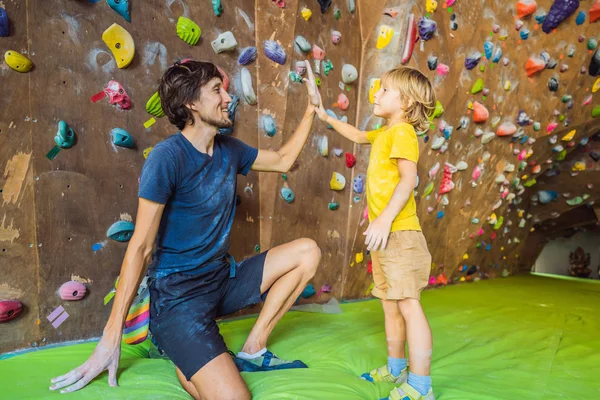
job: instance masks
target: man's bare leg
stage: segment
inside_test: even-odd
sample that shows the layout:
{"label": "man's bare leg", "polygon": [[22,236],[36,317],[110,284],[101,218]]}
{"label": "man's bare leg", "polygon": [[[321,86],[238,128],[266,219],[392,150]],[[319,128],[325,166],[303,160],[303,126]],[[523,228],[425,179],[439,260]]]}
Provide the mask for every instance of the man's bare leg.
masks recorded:
{"label": "man's bare leg", "polygon": [[269,290],[264,306],[241,351],[252,355],[266,347],[267,340],[273,329],[278,322],[294,303],[305,287],[308,282],[314,275],[321,259],[321,253],[316,243],[312,239],[302,238],[270,249],[265,260],[262,283],[260,289],[262,294]]}

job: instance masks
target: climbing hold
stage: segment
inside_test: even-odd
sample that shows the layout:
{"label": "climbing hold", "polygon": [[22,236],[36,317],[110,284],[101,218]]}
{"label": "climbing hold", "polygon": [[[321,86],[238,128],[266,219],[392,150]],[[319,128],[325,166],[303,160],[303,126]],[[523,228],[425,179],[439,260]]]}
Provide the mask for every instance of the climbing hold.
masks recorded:
{"label": "climbing hold", "polygon": [[284,187],[283,187],[280,192],[281,196],[288,204],[293,202],[295,198],[295,196],[293,192],[290,188]]}
{"label": "climbing hold", "polygon": [[135,52],[135,45],[132,37],[128,31],[118,24],[114,23],[107,29],[106,29],[102,35],[102,39],[113,54],[118,68],[126,68],[133,60]]}
{"label": "climbing hold", "polygon": [[532,56],[527,60],[526,65],[527,76],[530,77],[537,73],[541,71],[546,68],[546,63],[544,59],[540,57],[534,56]]}
{"label": "climbing hold", "polygon": [[312,11],[306,7],[303,7],[301,11],[301,14],[305,21],[308,21],[312,15]]}
{"label": "climbing hold", "polygon": [[431,148],[434,150],[439,150],[445,142],[445,138],[443,137],[437,137],[433,142]]}
{"label": "climbing hold", "polygon": [[345,159],[346,165],[348,168],[352,168],[356,163],[356,157],[351,153],[347,152],[345,155]]}
{"label": "climbing hold", "polygon": [[317,145],[318,151],[321,156],[326,157],[328,156],[328,137],[326,136],[322,136],[318,141]]}
{"label": "climbing hold", "polygon": [[494,45],[493,44],[491,41],[488,40],[484,42],[484,53],[485,55],[488,60],[492,57]]}
{"label": "climbing hold", "polygon": [[4,58],[7,65],[12,69],[18,72],[25,73],[31,70],[34,64],[28,58],[21,54],[13,50],[9,50],[5,52]]}
{"label": "climbing hold", "polygon": [[589,22],[592,23],[596,22],[600,17],[600,0],[596,0],[589,10]]}
{"label": "climbing hold", "polygon": [[275,5],[281,8],[285,8],[286,4],[285,0],[272,0]]}
{"label": "climbing hold", "polygon": [[346,182],[346,181],[345,177],[341,174],[340,173],[334,172],[331,179],[330,184],[330,188],[333,190],[340,191],[344,189]]}
{"label": "climbing hold", "polygon": [[418,23],[419,37],[420,35],[421,39],[427,41],[431,39],[435,33],[437,28],[436,22],[426,17],[421,17]]}
{"label": "climbing hold", "polygon": [[427,62],[429,70],[433,71],[434,69],[435,71],[438,65],[438,57],[434,56],[430,56]]}
{"label": "climbing hold", "polygon": [[440,168],[440,163],[438,162],[428,171],[428,175],[430,179],[433,179],[436,175]]}
{"label": "climbing hold", "polygon": [[383,10],[383,14],[395,19],[399,12],[399,11],[394,8],[387,8]]}
{"label": "climbing hold", "polygon": [[437,8],[438,3],[434,0],[426,0],[426,9],[427,13],[434,13]]}
{"label": "climbing hold", "polygon": [[238,63],[241,65],[247,65],[255,61],[257,55],[257,51],[256,47],[250,46],[243,49],[239,57],[238,58]]}
{"label": "climbing hold", "polygon": [[578,161],[574,163],[572,167],[572,171],[577,172],[584,171],[586,170],[586,166],[585,162],[582,161]]}
{"label": "climbing hold", "polygon": [[483,90],[484,82],[482,78],[479,78],[474,84],[471,90],[471,94],[476,94],[482,91]]}
{"label": "climbing hold", "polygon": [[74,131],[64,120],[60,120],[58,124],[58,129],[56,134],[54,140],[57,146],[62,149],[67,149],[72,147],[75,141],[76,136]]}
{"label": "climbing hold", "polygon": [[117,146],[128,148],[134,148],[134,143],[133,139],[129,133],[125,130],[121,128],[114,128],[111,132],[111,136],[113,144]]}
{"label": "climbing hold", "polygon": [[516,120],[517,124],[521,126],[526,126],[531,124],[532,122],[531,118],[522,110],[520,110]]}
{"label": "climbing hold", "polygon": [[335,45],[339,44],[341,40],[341,33],[338,31],[333,31],[331,34],[332,43]]}
{"label": "climbing hold", "polygon": [[522,40],[527,40],[530,34],[530,31],[527,29],[525,29],[520,32],[520,36]]}
{"label": "climbing hold", "polygon": [[576,133],[576,130],[571,130],[571,131],[564,136],[563,136],[561,140],[567,142],[572,140]]}
{"label": "climbing hold", "polygon": [[333,151],[335,156],[340,158],[343,153],[343,149],[339,148],[334,148]]}
{"label": "climbing hold", "polygon": [[586,17],[586,13],[584,11],[580,11],[577,16],[575,20],[576,24],[578,25],[582,25],[585,21]]}
{"label": "climbing hold", "polygon": [[447,193],[454,189],[455,185],[452,179],[452,174],[457,171],[457,168],[453,165],[447,162],[444,165],[443,175],[439,190],[438,199],[440,195]]}
{"label": "climbing hold", "polygon": [[161,105],[161,101],[158,92],[155,92],[147,102],[146,105],[146,111],[150,114],[158,118],[162,117],[165,115]]}
{"label": "climbing hold", "polygon": [[334,17],[337,21],[338,20],[341,18],[341,12],[337,5],[335,6],[334,7]]}
{"label": "climbing hold", "polygon": [[211,0],[212,2],[213,7],[213,11],[216,16],[221,16],[219,15],[223,12],[223,8],[221,4],[221,0]]}
{"label": "climbing hold", "polygon": [[441,63],[437,66],[437,70],[438,76],[446,76],[449,72],[449,66],[446,65],[442,63]]}
{"label": "climbing hold", "polygon": [[431,120],[432,120],[439,117],[444,113],[444,109],[443,106],[439,100],[436,100],[436,105],[434,111],[434,113],[428,118]]}
{"label": "climbing hold", "polygon": [[272,137],[276,134],[276,125],[274,120],[272,116],[268,114],[262,116],[262,124],[267,136]]}
{"label": "climbing hold", "polygon": [[107,87],[100,92],[91,97],[91,101],[94,103],[107,96],[109,97],[109,101],[111,105],[115,105],[120,108],[125,110],[131,108],[131,100],[124,88],[120,83],[114,80],[108,82]]}
{"label": "climbing hold", "polygon": [[364,178],[362,175],[358,175],[358,176],[354,178],[353,183],[353,191],[358,194],[359,194],[363,193],[364,189]]}
{"label": "climbing hold", "polygon": [[9,35],[9,23],[8,16],[5,9],[1,7],[0,8],[0,37],[8,37]]}
{"label": "climbing hold", "polygon": [[580,0],[554,0],[554,1],[542,25],[542,30],[547,34],[553,30],[558,27],[558,25],[574,13],[578,9],[580,4]]}
{"label": "climbing hold", "polygon": [[503,54],[502,49],[500,46],[496,46],[496,47],[493,54],[492,61],[494,63],[498,63],[501,59]]}
{"label": "climbing hold", "polygon": [[539,201],[542,204],[547,204],[551,202],[552,201],[556,201],[558,197],[558,195],[556,191],[551,191],[541,190],[543,191],[538,191],[537,194]]}
{"label": "climbing hold", "polygon": [[532,14],[536,11],[537,5],[536,1],[534,0],[519,0],[516,5],[517,11],[517,16],[521,19],[531,15]]}
{"label": "climbing hold", "polygon": [[129,11],[129,0],[106,0],[107,3],[111,9],[112,9],[124,18],[126,21],[131,22],[131,19]]}
{"label": "climbing hold", "polygon": [[566,201],[567,204],[571,206],[579,205],[583,203],[584,200],[583,199],[581,196],[577,196],[577,197],[567,200]]}
{"label": "climbing hold", "polygon": [[486,144],[490,142],[490,141],[494,139],[495,135],[493,132],[487,132],[481,136],[481,140],[482,144]]}
{"label": "climbing hold", "polygon": [[271,60],[281,65],[285,64],[286,60],[286,54],[282,47],[274,40],[264,40],[264,47],[265,55]]}
{"label": "climbing hold", "polygon": [[108,229],[107,233],[107,237],[116,241],[122,242],[126,242],[130,240],[134,232],[135,226],[131,221],[121,220],[116,222]]}
{"label": "climbing hold", "polygon": [[227,31],[220,34],[216,39],[211,42],[211,46],[213,50],[217,55],[223,52],[230,51],[236,48],[238,44],[232,32],[231,31]]}
{"label": "climbing hold", "polygon": [[68,281],[61,285],[59,289],[59,294],[61,299],[69,301],[74,301],[82,299],[85,295],[87,290],[86,286],[81,283],[77,281]]}
{"label": "climbing hold", "polygon": [[516,125],[510,122],[505,122],[500,125],[496,133],[496,135],[501,137],[506,136],[512,136],[517,130],[517,129]]}
{"label": "climbing hold", "polygon": [[432,182],[430,182],[426,187],[424,192],[422,196],[422,197],[426,197],[430,195],[433,191],[434,187],[434,183]]}
{"label": "climbing hold", "polygon": [[468,168],[468,164],[464,161],[459,161],[459,163],[457,163],[456,168],[458,171],[462,171],[467,169]]}
{"label": "climbing hold", "polygon": [[469,124],[469,120],[467,117],[463,116],[464,117],[461,117],[459,121],[459,125],[457,129],[458,130],[463,129],[467,129]]}
{"label": "climbing hold", "polygon": [[143,155],[144,159],[147,159],[150,153],[153,149],[153,147],[149,147],[143,150]]}
{"label": "climbing hold", "polygon": [[312,47],[312,54],[314,59],[320,61],[324,59],[326,53],[325,52],[325,51],[315,44]]}
{"label": "climbing hold", "polygon": [[515,22],[515,29],[518,31],[523,27],[524,23],[522,20],[518,19]]}
{"label": "climbing hold", "polygon": [[331,5],[332,0],[317,0],[320,6],[321,13],[325,13],[327,10]]}
{"label": "climbing hold", "polygon": [[306,72],[306,62],[304,61],[297,61],[295,65],[296,73],[301,76],[303,76]]}
{"label": "climbing hold", "polygon": [[408,63],[412,55],[416,41],[417,37],[417,28],[414,14],[410,14],[409,17],[407,27],[407,31],[403,53],[401,60],[401,63],[404,64]]}
{"label": "climbing hold", "polygon": [[289,73],[290,80],[297,83],[302,83],[302,78],[298,73],[291,71]]}
{"label": "climbing hold", "polygon": [[9,321],[17,317],[22,311],[23,305],[20,301],[16,300],[0,300],[0,323]]}
{"label": "climbing hold", "polygon": [[593,109],[591,113],[591,115],[594,119],[595,118],[599,116],[600,116],[600,105],[596,105]]}
{"label": "climbing hold", "polygon": [[437,214],[437,219],[439,219],[443,218],[445,214],[443,210],[442,212],[441,209]]}
{"label": "climbing hold", "polygon": [[592,37],[588,39],[587,46],[588,50],[595,50],[598,45],[598,42],[596,38]]}
{"label": "climbing hold", "polygon": [[243,67],[240,74],[242,86],[242,95],[244,99],[248,104],[252,105],[256,104],[257,100],[252,84],[252,80],[251,75],[248,69]]}
{"label": "climbing hold", "polygon": [[594,53],[590,62],[589,70],[589,74],[592,76],[597,76],[600,72],[600,48],[598,48]]}
{"label": "climbing hold", "polygon": [[325,75],[328,76],[330,72],[333,68],[333,64],[332,64],[331,60],[325,60],[327,61],[323,61],[323,67]]}
{"label": "climbing hold", "polygon": [[473,103],[473,119],[475,123],[484,123],[488,120],[489,116],[489,112],[485,106],[478,102]]}
{"label": "climbing hold", "polygon": [[328,205],[328,209],[332,211],[339,209],[339,205],[340,206],[338,202],[330,202]]}
{"label": "climbing hold", "polygon": [[481,53],[475,52],[465,59],[464,65],[467,70],[471,70],[477,66],[478,65],[481,58]]}
{"label": "climbing hold", "polygon": [[385,48],[389,44],[391,40],[394,35],[394,29],[391,27],[387,25],[381,25],[379,30],[378,39],[377,37],[376,47],[377,49],[381,49]]}
{"label": "climbing hold", "polygon": [[310,43],[304,37],[300,35],[297,35],[295,39],[295,44],[304,52],[309,52],[311,49]]}
{"label": "climbing hold", "polygon": [[347,0],[347,6],[350,13],[353,14],[355,11],[355,0]]}
{"label": "climbing hold", "polygon": [[548,87],[550,91],[555,92],[558,90],[559,84],[558,80],[556,78],[552,77],[548,80]]}
{"label": "climbing hold", "polygon": [[349,84],[354,82],[358,78],[358,74],[357,70],[353,65],[349,64],[344,64],[342,68],[342,72],[341,73],[342,77],[342,81],[346,84]]}

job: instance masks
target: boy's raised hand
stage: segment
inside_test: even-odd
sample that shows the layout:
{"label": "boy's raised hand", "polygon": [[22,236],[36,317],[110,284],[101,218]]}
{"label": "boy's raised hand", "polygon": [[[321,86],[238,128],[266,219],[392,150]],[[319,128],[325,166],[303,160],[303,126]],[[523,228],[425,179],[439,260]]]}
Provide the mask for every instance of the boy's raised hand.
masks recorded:
{"label": "boy's raised hand", "polygon": [[303,78],[303,82],[307,89],[310,104],[317,108],[322,105],[321,97],[316,84],[316,80],[314,75],[309,61],[305,60],[308,78]]}

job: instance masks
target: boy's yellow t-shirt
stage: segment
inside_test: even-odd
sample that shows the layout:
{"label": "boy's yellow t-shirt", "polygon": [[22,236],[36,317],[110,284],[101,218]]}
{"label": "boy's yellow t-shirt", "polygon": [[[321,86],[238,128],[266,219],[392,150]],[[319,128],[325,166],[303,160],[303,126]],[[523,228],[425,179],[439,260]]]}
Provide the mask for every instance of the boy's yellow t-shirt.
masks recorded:
{"label": "boy's yellow t-shirt", "polygon": [[[366,191],[369,214],[369,220],[371,221],[381,214],[389,202],[395,189],[401,178],[397,165],[397,159],[401,158],[417,163],[419,155],[417,135],[413,126],[407,123],[399,123],[390,127],[384,126],[379,129],[367,132],[367,138],[372,145],[367,173]],[[391,232],[402,230],[413,230],[422,231],[416,212],[416,203],[412,192],[404,207],[392,222]]]}

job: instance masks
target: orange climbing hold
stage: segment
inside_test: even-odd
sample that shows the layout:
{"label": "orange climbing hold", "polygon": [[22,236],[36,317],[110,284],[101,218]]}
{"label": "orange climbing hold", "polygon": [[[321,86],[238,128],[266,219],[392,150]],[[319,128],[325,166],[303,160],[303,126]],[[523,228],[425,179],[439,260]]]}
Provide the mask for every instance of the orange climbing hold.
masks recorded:
{"label": "orange climbing hold", "polygon": [[496,135],[501,137],[506,136],[510,136],[514,134],[517,130],[517,129],[516,125],[510,122],[506,122],[502,124],[501,124],[498,129]]}
{"label": "orange climbing hold", "polygon": [[478,102],[473,103],[473,119],[475,123],[484,123],[488,120],[489,116],[489,112],[485,106]]}
{"label": "orange climbing hold", "polygon": [[589,22],[592,23],[600,19],[600,0],[596,0],[592,6],[589,11]]}
{"label": "orange climbing hold", "polygon": [[538,57],[531,57],[527,60],[526,64],[527,76],[530,77],[539,72],[545,69],[546,64],[544,60],[542,58]]}
{"label": "orange climbing hold", "polygon": [[536,11],[537,5],[535,1],[536,0],[521,0],[519,1],[518,1],[516,6],[517,10],[518,18],[521,19],[532,14]]}

